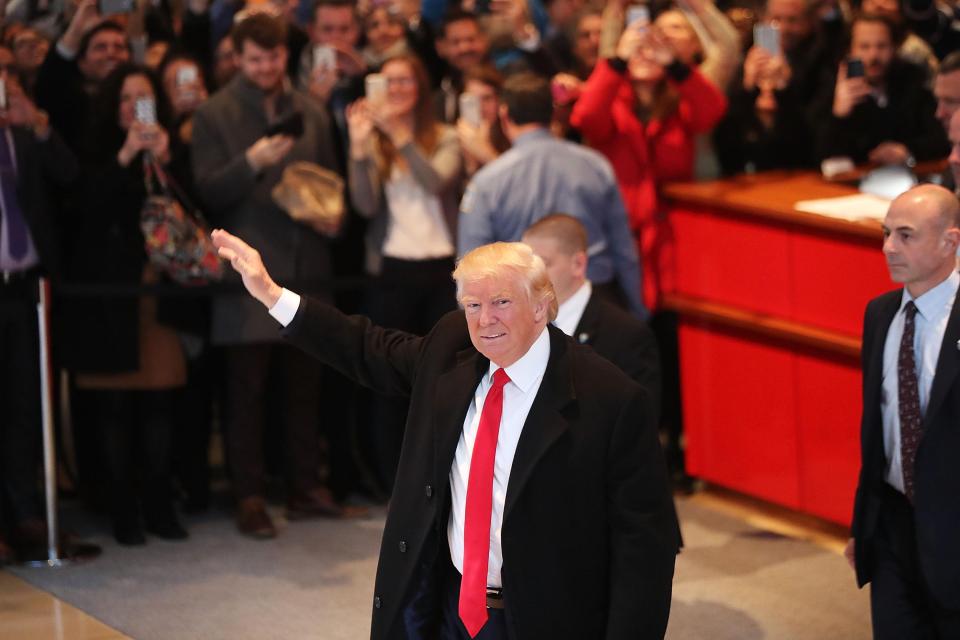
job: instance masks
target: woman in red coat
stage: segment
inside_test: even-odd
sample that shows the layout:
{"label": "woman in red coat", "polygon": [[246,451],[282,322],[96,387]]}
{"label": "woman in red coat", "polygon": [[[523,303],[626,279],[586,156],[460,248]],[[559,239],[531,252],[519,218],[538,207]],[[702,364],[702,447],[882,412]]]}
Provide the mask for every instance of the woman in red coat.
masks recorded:
{"label": "woman in red coat", "polygon": [[619,40],[615,57],[599,61],[585,84],[571,117],[571,123],[580,130],[586,143],[605,154],[613,165],[630,218],[644,272],[644,302],[650,310],[657,310],[663,294],[674,289],[673,233],[657,193],[664,182],[693,179],[695,135],[710,130],[721,118],[726,108],[725,96],[697,70],[677,60],[671,48],[653,27],[635,23],[627,28]]}

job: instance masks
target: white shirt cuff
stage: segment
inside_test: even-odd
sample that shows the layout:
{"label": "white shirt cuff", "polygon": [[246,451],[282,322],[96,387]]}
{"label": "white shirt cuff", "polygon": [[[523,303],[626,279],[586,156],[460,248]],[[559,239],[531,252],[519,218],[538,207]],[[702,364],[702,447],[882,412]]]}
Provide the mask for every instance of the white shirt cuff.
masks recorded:
{"label": "white shirt cuff", "polygon": [[269,314],[275,319],[284,327],[288,326],[291,323],[299,309],[301,298],[298,294],[284,288],[278,300],[273,307],[269,309]]}

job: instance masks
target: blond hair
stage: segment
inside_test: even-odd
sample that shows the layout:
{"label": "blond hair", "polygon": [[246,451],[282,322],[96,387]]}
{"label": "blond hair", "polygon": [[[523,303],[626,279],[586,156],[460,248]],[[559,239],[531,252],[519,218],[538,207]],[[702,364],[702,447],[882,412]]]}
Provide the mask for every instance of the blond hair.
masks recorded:
{"label": "blond hair", "polygon": [[452,275],[457,287],[457,300],[461,300],[463,284],[488,279],[512,278],[524,288],[531,303],[545,302],[547,306],[547,322],[551,322],[556,318],[558,310],[557,297],[543,261],[528,245],[518,242],[498,242],[481,246],[469,252],[460,259]]}

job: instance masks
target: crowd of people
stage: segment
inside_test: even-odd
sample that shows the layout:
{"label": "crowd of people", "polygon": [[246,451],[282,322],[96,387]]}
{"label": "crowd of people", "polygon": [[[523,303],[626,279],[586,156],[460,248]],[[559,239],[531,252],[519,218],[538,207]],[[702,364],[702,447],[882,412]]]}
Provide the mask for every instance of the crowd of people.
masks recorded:
{"label": "crowd of people", "polygon": [[[531,226],[552,213],[573,216],[585,231],[583,276],[595,292],[652,325],[660,345],[662,380],[661,424],[676,435],[680,419],[675,346],[676,320],[662,304],[674,286],[673,234],[661,195],[664,183],[776,169],[817,169],[826,158],[904,165],[945,158],[959,141],[960,109],[960,8],[927,0],[864,0],[860,7],[843,0],[681,0],[632,6],[629,0],[315,0],[216,0],[101,2],[7,2],[0,40],[0,205],[0,416],[2,486],[0,563],[44,539],[36,477],[40,414],[34,288],[41,273],[61,285],[151,285],[168,281],[146,252],[140,214],[163,174],[185,206],[255,246],[279,283],[303,282],[347,311],[361,311],[382,325],[422,334],[457,305],[452,274],[457,257],[487,242],[521,240]],[[384,499],[391,490],[403,435],[404,400],[368,395],[283,342],[276,322],[242,292],[205,296],[84,294],[75,289],[54,301],[54,358],[68,372],[81,496],[113,517],[113,534],[121,544],[144,544],[146,533],[170,540],[188,537],[179,514],[209,507],[211,425],[219,424],[240,532],[264,539],[278,535],[266,503],[269,477],[282,477],[288,518],[357,517],[364,511],[343,501],[356,489]],[[343,178],[347,214],[335,222],[294,220],[273,195],[288,166],[309,162]],[[365,276],[361,289],[324,288],[333,278]],[[672,466],[682,473],[679,438],[673,437]]]}

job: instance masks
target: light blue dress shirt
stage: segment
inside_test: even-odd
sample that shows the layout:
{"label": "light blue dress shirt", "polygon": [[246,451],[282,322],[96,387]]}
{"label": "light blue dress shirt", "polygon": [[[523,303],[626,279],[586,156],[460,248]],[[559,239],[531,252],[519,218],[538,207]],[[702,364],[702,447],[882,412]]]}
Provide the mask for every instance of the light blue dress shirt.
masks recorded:
{"label": "light blue dress shirt", "polygon": [[626,295],[631,311],[643,319],[648,315],[641,298],[641,270],[634,239],[629,228],[627,214],[612,167],[606,159],[596,151],[556,138],[547,129],[540,129],[518,136],[510,150],[478,171],[468,186],[462,201],[458,226],[458,252],[460,256],[479,246],[497,241],[519,241],[524,231],[535,221],[552,213],[565,213],[578,218],[586,227],[589,244],[587,277],[595,284],[609,283],[616,278]]}

